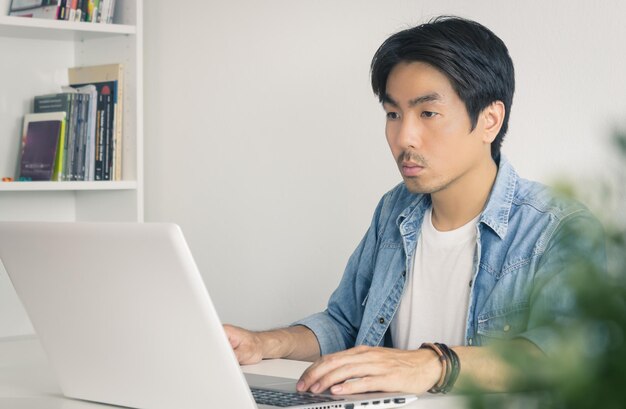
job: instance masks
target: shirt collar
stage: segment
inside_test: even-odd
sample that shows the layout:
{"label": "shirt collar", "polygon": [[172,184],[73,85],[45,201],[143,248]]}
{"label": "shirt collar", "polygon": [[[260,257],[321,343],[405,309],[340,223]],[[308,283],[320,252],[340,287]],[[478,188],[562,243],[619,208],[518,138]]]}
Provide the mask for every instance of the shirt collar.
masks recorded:
{"label": "shirt collar", "polygon": [[399,228],[402,235],[404,236],[415,232],[420,226],[425,212],[432,204],[430,197],[430,195],[422,194],[417,194],[411,204],[402,211],[398,216],[396,220],[396,223]]}
{"label": "shirt collar", "polygon": [[[519,177],[509,162],[504,155],[500,155],[497,175],[488,200],[486,205],[479,219],[479,223],[482,223],[488,226],[502,239],[507,233],[510,212],[515,191]],[[397,218],[396,223],[403,235],[410,233],[418,228],[417,224],[421,222],[423,214],[431,204],[430,195],[418,194],[409,206],[403,210]],[[409,226],[403,222],[407,219],[416,222]],[[418,220],[414,220],[411,216],[414,212],[419,215]]]}
{"label": "shirt collar", "polygon": [[506,234],[508,229],[509,217],[516,188],[519,178],[516,172],[504,155],[501,155],[498,168],[498,172],[487,203],[480,217],[479,222],[488,226],[502,239]]}

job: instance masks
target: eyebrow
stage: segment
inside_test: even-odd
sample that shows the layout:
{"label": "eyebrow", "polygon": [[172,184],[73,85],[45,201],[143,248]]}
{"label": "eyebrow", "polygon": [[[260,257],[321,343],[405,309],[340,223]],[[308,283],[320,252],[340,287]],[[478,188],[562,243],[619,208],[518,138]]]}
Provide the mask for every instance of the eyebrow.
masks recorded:
{"label": "eyebrow", "polygon": [[[442,101],[441,95],[435,92],[417,97],[409,101],[409,106],[412,107],[423,103],[437,101]],[[398,108],[399,104],[391,97],[385,93],[381,103],[391,105]]]}

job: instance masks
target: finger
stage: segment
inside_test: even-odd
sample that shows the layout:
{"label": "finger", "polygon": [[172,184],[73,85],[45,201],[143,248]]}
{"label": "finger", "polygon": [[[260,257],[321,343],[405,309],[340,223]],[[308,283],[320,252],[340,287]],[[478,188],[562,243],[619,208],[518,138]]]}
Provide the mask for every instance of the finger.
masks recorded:
{"label": "finger", "polygon": [[361,378],[368,376],[371,376],[380,372],[380,368],[374,367],[370,364],[365,362],[357,362],[355,363],[348,363],[328,373],[319,379],[311,388],[311,392],[320,393],[330,388],[335,385],[341,384],[345,382],[350,383],[356,382]]}
{"label": "finger", "polygon": [[[367,362],[369,355],[364,352],[369,352],[372,348],[364,347],[359,347],[348,350],[324,356],[304,371],[297,385],[297,389],[300,391],[310,390],[316,394],[326,389],[335,383],[341,382],[352,377],[362,375],[362,369],[356,369],[357,367],[348,367],[339,372],[337,370],[348,365],[356,365]],[[333,374],[328,378],[329,374]]]}
{"label": "finger", "polygon": [[319,381],[318,380],[328,372],[335,369],[342,364],[342,358],[348,354],[348,350],[323,356],[306,369],[301,376],[296,386],[297,390],[302,392],[308,390]]}
{"label": "finger", "polygon": [[335,395],[344,395],[377,391],[384,392],[389,392],[388,388],[385,387],[385,383],[381,381],[381,377],[375,376],[367,376],[356,379],[354,379],[335,385],[330,388],[331,393]]}

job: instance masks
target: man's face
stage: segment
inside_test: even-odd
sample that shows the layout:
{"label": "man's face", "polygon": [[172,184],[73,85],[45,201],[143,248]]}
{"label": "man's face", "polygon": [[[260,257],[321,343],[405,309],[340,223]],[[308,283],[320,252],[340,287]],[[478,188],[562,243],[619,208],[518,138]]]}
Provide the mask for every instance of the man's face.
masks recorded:
{"label": "man's face", "polygon": [[387,114],[386,137],[408,190],[413,193],[434,193],[456,186],[462,187],[464,177],[487,160],[491,160],[490,146],[481,132],[484,127],[484,118],[480,114],[477,125],[471,133],[471,122],[464,104],[455,92],[446,76],[430,65],[420,62],[396,64],[388,77],[385,97],[383,106]]}

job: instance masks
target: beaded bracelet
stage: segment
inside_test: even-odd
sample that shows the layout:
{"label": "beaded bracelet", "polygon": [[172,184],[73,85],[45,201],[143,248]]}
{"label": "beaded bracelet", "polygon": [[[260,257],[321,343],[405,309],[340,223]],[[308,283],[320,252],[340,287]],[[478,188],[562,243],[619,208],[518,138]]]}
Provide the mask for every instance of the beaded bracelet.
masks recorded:
{"label": "beaded bracelet", "polygon": [[446,394],[452,389],[460,373],[460,361],[455,351],[454,351],[446,345],[441,343],[423,343],[419,349],[429,349],[433,351],[437,354],[442,365],[442,373],[439,381],[428,391],[431,393],[441,393]]}
{"label": "beaded bracelet", "polygon": [[443,352],[436,344],[430,343],[423,343],[418,349],[429,349],[433,351],[437,354],[440,361],[442,365],[442,372],[439,381],[428,391],[431,393],[440,393],[445,384],[448,370],[448,358]]}
{"label": "beaded bracelet", "polygon": [[441,392],[445,394],[449,392],[453,387],[457,380],[460,372],[460,361],[455,351],[444,344],[436,343],[449,358],[449,361],[451,365],[451,369],[449,373],[449,376]]}

